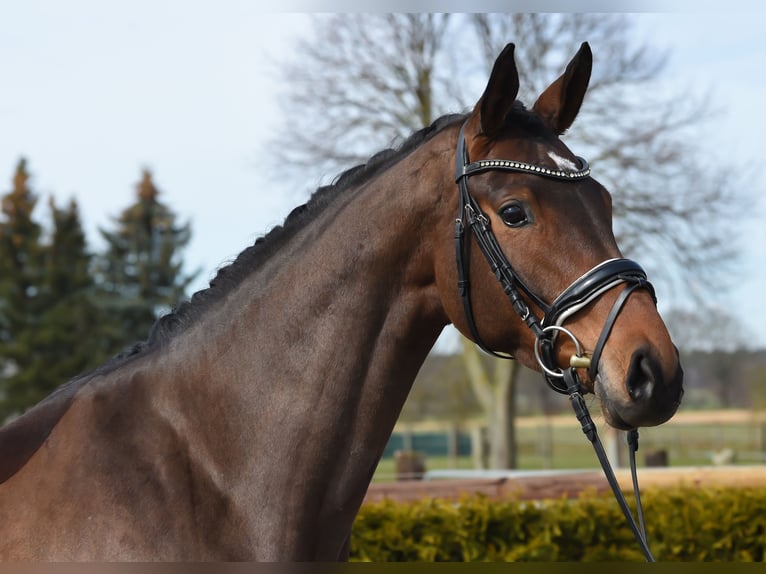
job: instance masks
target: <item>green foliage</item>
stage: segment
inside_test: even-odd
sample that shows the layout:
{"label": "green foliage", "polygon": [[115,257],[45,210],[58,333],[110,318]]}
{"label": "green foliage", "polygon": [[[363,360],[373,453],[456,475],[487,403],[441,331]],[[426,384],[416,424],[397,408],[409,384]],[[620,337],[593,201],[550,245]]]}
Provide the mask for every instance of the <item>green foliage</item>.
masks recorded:
{"label": "green foliage", "polygon": [[[32,217],[38,199],[29,186],[30,177],[25,159],[21,159],[18,163],[12,179],[12,189],[2,197],[2,219],[0,223],[0,375],[7,374],[11,375],[0,388],[0,397],[4,398],[3,403],[12,409],[25,399],[19,396],[18,370],[36,360],[34,349],[30,347],[28,337],[30,329],[34,327],[42,307],[41,289],[43,282],[42,262],[41,227]],[[0,419],[8,412],[5,408],[0,408]]]}
{"label": "green foliage", "polygon": [[0,262],[4,270],[0,284],[0,300],[5,328],[0,346],[0,356],[4,360],[1,386],[0,419],[23,410],[43,398],[63,382],[104,360],[106,355],[101,343],[100,331],[103,323],[98,320],[98,312],[91,301],[94,285],[89,271],[90,259],[77,205],[74,201],[59,209],[51,198],[50,205],[52,228],[48,242],[41,241],[42,229],[32,218],[36,200],[28,185],[29,176],[23,159],[17,167],[12,190],[3,199],[4,220],[0,224],[2,243]]}
{"label": "green foliage", "polygon": [[[643,557],[616,502],[610,497],[587,492],[575,500],[560,499],[541,502],[508,500],[492,501],[484,496],[464,497],[457,503],[440,500],[425,500],[413,503],[380,502],[363,506],[353,527],[351,542],[351,561],[643,561]],[[659,561],[763,561],[766,556],[766,488],[727,489],[678,487],[669,489],[653,489],[643,493],[650,547]]]}
{"label": "green foliage", "polygon": [[0,421],[37,403],[59,385],[79,374],[92,369],[129,344],[146,339],[159,309],[177,302],[191,279],[182,275],[179,251],[190,239],[190,226],[176,226],[173,211],[157,200],[157,191],[147,171],[138,187],[138,201],[123,212],[113,233],[103,232],[109,243],[108,253],[98,261],[107,262],[101,273],[94,276],[93,256],[89,252],[76,201],[60,208],[50,199],[51,228],[47,234],[33,216],[37,198],[30,188],[26,161],[22,159],[16,168],[11,189],[2,199],[2,217],[0,221]]}
{"label": "green foliage", "polygon": [[77,204],[73,199],[66,207],[58,208],[52,198],[49,203],[53,225],[49,242],[42,247],[42,276],[39,311],[21,337],[35,360],[19,365],[21,369],[8,385],[23,399],[23,406],[36,403],[63,382],[98,365],[108,357],[108,350],[103,343],[103,333],[109,320],[101,314],[93,301],[96,288],[89,270],[91,257],[87,250],[86,239],[81,223]]}
{"label": "green foliage", "polygon": [[[38,200],[28,185],[30,177],[25,160],[21,159],[18,163],[12,181],[12,189],[2,197],[2,214],[3,218],[0,222],[0,297],[3,303],[0,309],[0,341],[8,344],[23,325],[25,316],[34,311],[34,304],[41,278],[40,262],[41,258],[40,236],[42,231],[40,225],[33,220],[32,215]],[[7,357],[8,351],[1,355]]]}
{"label": "green foliage", "polygon": [[107,243],[107,250],[97,261],[98,280],[105,293],[104,304],[111,314],[120,318],[123,336],[127,341],[143,340],[159,314],[179,301],[193,278],[182,273],[183,264],[179,253],[189,242],[191,235],[190,224],[178,225],[173,211],[158,199],[159,193],[148,170],[144,171],[136,189],[136,201],[124,210],[115,221],[115,229],[111,231],[100,229],[101,234]]}
{"label": "green foliage", "polygon": [[655,504],[659,503],[660,512],[652,513],[652,527],[650,533],[653,538],[653,547],[659,556],[666,560],[697,561],[763,561],[766,557],[766,488],[727,489],[721,488],[674,489],[659,493],[653,498]]}

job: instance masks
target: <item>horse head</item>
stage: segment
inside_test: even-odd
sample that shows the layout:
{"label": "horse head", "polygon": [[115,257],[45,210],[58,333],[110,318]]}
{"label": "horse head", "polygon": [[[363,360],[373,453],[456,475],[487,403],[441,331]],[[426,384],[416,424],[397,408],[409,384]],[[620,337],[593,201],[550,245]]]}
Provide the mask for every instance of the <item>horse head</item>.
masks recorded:
{"label": "horse head", "polygon": [[[611,194],[591,176],[587,163],[572,152],[559,137],[574,123],[589,84],[592,62],[591,49],[584,43],[563,74],[542,93],[529,111],[516,98],[520,83],[511,43],[497,58],[485,91],[463,125],[457,147],[457,266],[455,271],[455,255],[444,253],[437,265],[437,282],[448,319],[465,335],[487,349],[509,353],[529,367],[543,371],[556,389],[562,390],[556,379],[574,358],[583,391],[595,393],[607,421],[614,427],[625,429],[662,424],[674,414],[681,400],[683,374],[675,347],[656,308],[654,290],[638,264],[623,258],[612,231]],[[455,288],[456,279],[463,295],[462,301]]]}

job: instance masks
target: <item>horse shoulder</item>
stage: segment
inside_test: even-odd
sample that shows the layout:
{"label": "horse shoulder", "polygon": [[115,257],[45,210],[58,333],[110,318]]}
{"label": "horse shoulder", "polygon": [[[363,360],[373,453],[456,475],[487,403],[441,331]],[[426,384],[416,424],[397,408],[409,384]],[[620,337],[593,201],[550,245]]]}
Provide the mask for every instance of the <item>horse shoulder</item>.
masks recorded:
{"label": "horse shoulder", "polygon": [[61,387],[29,410],[0,429],[0,483],[4,482],[18,472],[29,460],[46,440],[54,428],[70,407],[74,396],[83,384],[84,379],[70,381]]}

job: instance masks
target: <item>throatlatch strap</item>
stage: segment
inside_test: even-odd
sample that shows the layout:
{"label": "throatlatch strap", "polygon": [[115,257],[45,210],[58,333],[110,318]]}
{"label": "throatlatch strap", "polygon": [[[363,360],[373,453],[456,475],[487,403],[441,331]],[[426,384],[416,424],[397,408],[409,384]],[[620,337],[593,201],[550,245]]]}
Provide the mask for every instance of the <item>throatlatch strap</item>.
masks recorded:
{"label": "throatlatch strap", "polygon": [[464,309],[464,315],[474,342],[486,353],[501,359],[513,359],[512,355],[506,355],[498,353],[488,348],[484,343],[478,331],[472,310],[470,291],[470,257],[464,252],[465,248],[465,243],[464,239],[466,228],[462,219],[456,220],[455,237],[455,248],[457,264],[458,280],[458,288]]}

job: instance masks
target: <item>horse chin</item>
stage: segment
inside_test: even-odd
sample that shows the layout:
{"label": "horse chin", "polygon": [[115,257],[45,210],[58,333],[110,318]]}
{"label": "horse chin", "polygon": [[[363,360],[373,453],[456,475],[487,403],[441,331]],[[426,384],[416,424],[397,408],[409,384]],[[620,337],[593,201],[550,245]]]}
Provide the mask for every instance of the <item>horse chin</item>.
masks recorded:
{"label": "horse chin", "polygon": [[611,399],[610,393],[606,390],[609,386],[608,382],[605,382],[600,372],[598,373],[593,384],[593,391],[599,402],[601,412],[604,418],[609,425],[619,430],[629,430],[635,427],[623,419],[620,409],[616,406],[615,401]]}
{"label": "horse chin", "polygon": [[616,385],[599,369],[593,385],[593,391],[599,402],[602,414],[609,425],[619,430],[628,430],[636,428],[660,425],[670,419],[675,413],[679,405],[683,390],[679,394],[677,400],[660,408],[654,408],[647,412],[645,406],[641,407],[631,400],[627,392],[620,392],[620,387]]}

